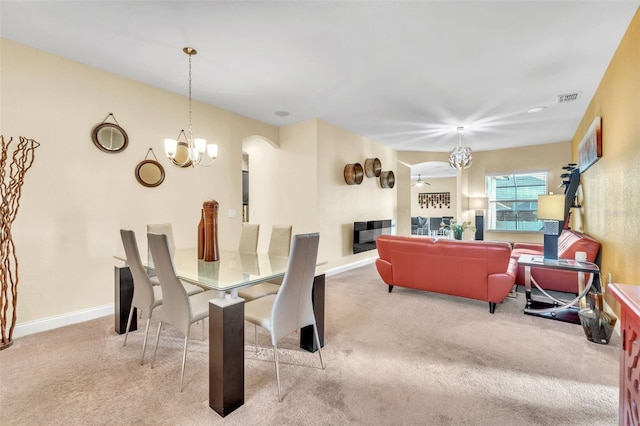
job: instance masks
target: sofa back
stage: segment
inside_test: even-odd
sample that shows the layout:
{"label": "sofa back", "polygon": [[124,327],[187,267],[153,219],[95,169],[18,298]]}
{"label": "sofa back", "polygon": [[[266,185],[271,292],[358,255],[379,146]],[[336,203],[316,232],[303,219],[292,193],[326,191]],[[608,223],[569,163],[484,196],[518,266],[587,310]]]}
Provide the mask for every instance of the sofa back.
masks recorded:
{"label": "sofa back", "polygon": [[587,261],[591,262],[595,262],[600,248],[600,243],[596,240],[582,233],[571,230],[563,230],[558,239],[558,257],[565,259],[575,259],[575,253],[581,251],[586,252],[587,256]]}
{"label": "sofa back", "polygon": [[489,276],[493,274],[505,274],[509,269],[511,246],[504,242],[462,241],[445,239],[417,238],[389,235],[382,235],[377,240],[377,247],[380,259],[376,262],[381,277],[387,284],[468,297],[483,300],[487,299]]}

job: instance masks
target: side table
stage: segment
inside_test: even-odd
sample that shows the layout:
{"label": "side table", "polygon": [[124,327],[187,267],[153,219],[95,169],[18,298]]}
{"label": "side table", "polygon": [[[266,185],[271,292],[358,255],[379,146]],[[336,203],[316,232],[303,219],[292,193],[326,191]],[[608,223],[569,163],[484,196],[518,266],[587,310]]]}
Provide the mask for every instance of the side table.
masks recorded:
{"label": "side table", "polygon": [[[596,264],[589,262],[584,262],[567,259],[560,259],[554,260],[544,259],[543,256],[523,255],[518,259],[518,263],[524,266],[525,272],[525,281],[526,303],[523,313],[577,324],[581,324],[578,315],[579,307],[575,305],[580,302],[589,291],[592,285],[594,274],[599,274],[599,268]],[[536,268],[545,268],[574,271],[578,273],[578,295],[573,299],[568,301],[557,298],[547,292],[535,281],[531,275],[531,267]],[[550,301],[533,300],[531,293],[531,283]],[[585,273],[589,273],[589,279],[585,284]]]}

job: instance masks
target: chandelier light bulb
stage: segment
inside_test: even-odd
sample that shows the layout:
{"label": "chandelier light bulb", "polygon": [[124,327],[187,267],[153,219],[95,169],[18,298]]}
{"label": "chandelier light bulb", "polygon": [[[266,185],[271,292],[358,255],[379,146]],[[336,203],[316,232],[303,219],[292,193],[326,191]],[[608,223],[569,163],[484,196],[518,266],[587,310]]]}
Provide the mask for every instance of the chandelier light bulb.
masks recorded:
{"label": "chandelier light bulb", "polygon": [[166,156],[171,159],[175,158],[176,153],[177,149],[177,140],[168,138],[164,139],[164,148]]}
{"label": "chandelier light bulb", "polygon": [[211,158],[215,160],[217,157],[218,152],[218,148],[217,144],[208,144],[207,147],[208,154]]}

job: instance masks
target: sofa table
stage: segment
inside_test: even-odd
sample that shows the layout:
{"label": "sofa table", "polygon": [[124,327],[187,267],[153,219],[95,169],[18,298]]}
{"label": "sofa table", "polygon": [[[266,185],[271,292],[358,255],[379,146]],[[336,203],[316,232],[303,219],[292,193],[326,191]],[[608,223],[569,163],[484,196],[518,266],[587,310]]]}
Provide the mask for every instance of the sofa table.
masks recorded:
{"label": "sofa table", "polygon": [[620,374],[619,386],[620,390],[619,399],[619,425],[623,426],[640,424],[640,417],[637,408],[640,403],[640,391],[637,385],[640,381],[640,343],[640,286],[625,284],[613,283],[606,288],[620,304],[620,318],[621,322],[620,329],[621,339]]}
{"label": "sofa table", "polygon": [[[524,266],[525,272],[525,282],[526,304],[524,311],[525,314],[533,315],[577,324],[581,324],[578,315],[579,308],[576,303],[583,303],[584,297],[589,291],[592,285],[594,275],[599,273],[599,268],[596,264],[589,262],[583,262],[566,259],[559,259],[555,260],[545,259],[541,256],[533,255],[521,255],[518,260],[519,264]],[[531,268],[546,268],[573,271],[578,273],[578,286],[579,294],[573,299],[568,301],[557,298],[547,292],[535,281],[531,275]],[[550,301],[541,301],[533,299],[531,293],[531,283]],[[589,273],[589,279],[585,284],[585,273]]]}

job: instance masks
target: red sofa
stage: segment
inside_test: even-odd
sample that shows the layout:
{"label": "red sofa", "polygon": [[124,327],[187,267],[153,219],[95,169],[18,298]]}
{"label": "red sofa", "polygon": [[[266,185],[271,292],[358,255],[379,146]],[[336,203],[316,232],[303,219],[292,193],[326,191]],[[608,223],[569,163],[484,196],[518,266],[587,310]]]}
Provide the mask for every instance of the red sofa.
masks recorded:
{"label": "red sofa", "polygon": [[[574,230],[563,230],[558,240],[558,257],[565,259],[575,259],[575,253],[579,251],[587,252],[587,261],[591,262],[595,262],[600,248],[600,243],[587,235]],[[578,294],[578,283],[577,272],[558,270],[553,269],[531,268],[531,275],[542,289]],[[543,255],[544,251],[544,244],[522,243],[515,243],[511,255],[513,259],[517,260],[522,254]],[[518,265],[515,283],[519,285],[524,285],[525,281],[524,266]],[[585,280],[589,279],[589,274],[586,274]]]}
{"label": "red sofa", "polygon": [[383,281],[388,285],[390,293],[394,286],[399,286],[457,296],[489,302],[490,313],[494,313],[496,304],[502,302],[513,288],[517,265],[511,257],[511,246],[507,243],[497,242],[463,241],[389,235],[380,235],[376,241],[379,257],[376,261],[376,267]]}

